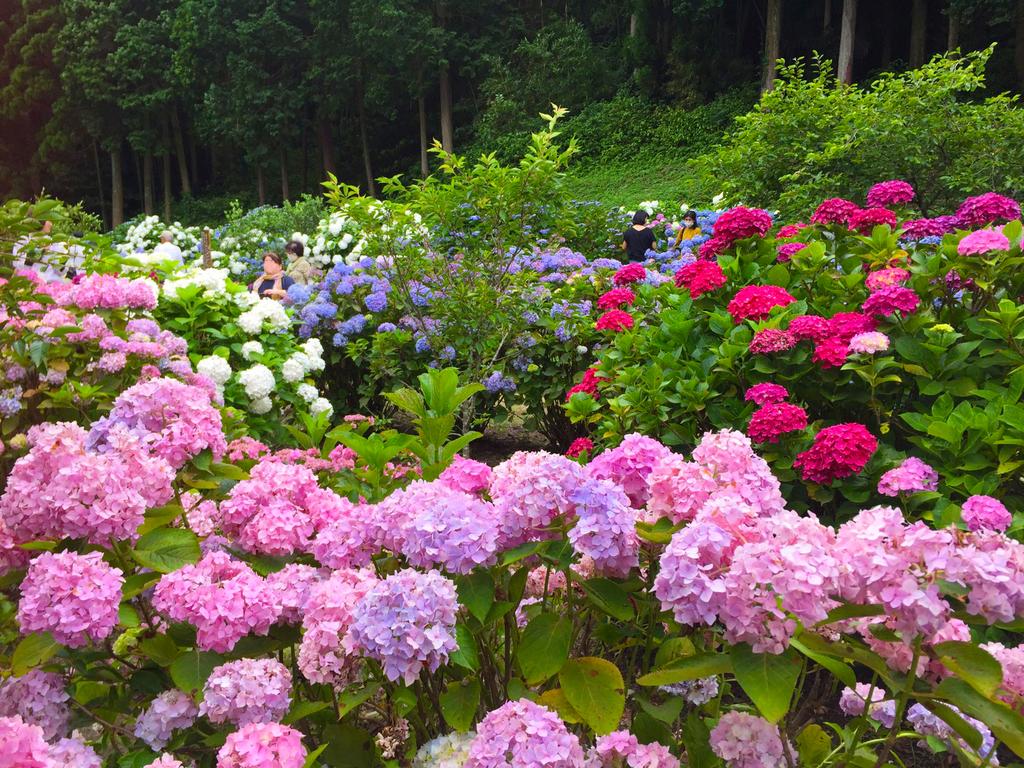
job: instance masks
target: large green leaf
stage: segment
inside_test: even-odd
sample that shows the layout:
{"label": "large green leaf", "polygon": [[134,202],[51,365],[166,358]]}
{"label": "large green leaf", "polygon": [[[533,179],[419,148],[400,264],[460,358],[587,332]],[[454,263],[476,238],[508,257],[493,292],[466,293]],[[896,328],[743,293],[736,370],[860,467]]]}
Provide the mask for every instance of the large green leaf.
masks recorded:
{"label": "large green leaf", "polygon": [[701,717],[698,711],[695,709],[690,711],[682,727],[681,738],[686,750],[688,768],[710,768],[721,764],[710,747],[710,730]]}
{"label": "large green leaf", "polygon": [[198,539],[195,534],[188,530],[176,528],[159,528],[143,535],[138,541],[132,551],[133,558],[141,565],[159,573],[169,573],[186,565],[197,562],[201,556]]}
{"label": "large green leaf", "polygon": [[581,723],[582,719],[578,712],[572,707],[561,688],[554,688],[546,691],[538,697],[537,702],[556,712],[566,723],[575,724]]}
{"label": "large green leaf", "polygon": [[25,636],[17,645],[12,656],[12,673],[16,676],[21,676],[44,663],[51,658],[61,649],[61,645],[55,641],[50,633],[36,633]]}
{"label": "large green leaf", "polygon": [[487,617],[493,603],[495,594],[495,586],[490,572],[482,570],[478,570],[459,579],[457,583],[459,600],[477,620],[483,623]]}
{"label": "large green leaf", "polygon": [[632,619],[635,613],[627,593],[618,583],[605,578],[594,578],[581,583],[592,603],[605,613],[621,621],[628,621]]}
{"label": "large green leaf", "polygon": [[799,638],[793,637],[790,642],[791,646],[810,659],[828,670],[847,686],[854,689],[857,682],[855,674],[851,666],[840,658],[810,648],[801,641],[804,635]]}
{"label": "large green leaf", "polygon": [[1024,717],[1001,702],[991,700],[986,698],[963,681],[953,677],[943,679],[937,688],[936,692],[964,712],[980,720],[990,727],[994,735],[1018,756],[1024,758]]}
{"label": "large green leaf", "polygon": [[623,678],[618,668],[609,661],[596,657],[583,657],[567,661],[559,674],[559,681],[569,703],[587,724],[599,735],[609,733],[618,727],[625,705],[625,695]]}
{"label": "large green leaf", "polygon": [[440,697],[441,710],[445,720],[451,727],[460,732],[467,732],[472,725],[480,700],[481,687],[478,678],[467,678],[460,681],[451,681]]}
{"label": "large green leaf", "polygon": [[215,653],[192,650],[178,657],[170,666],[170,676],[176,687],[185,692],[190,694],[201,690],[213,669],[223,663],[223,657]]}
{"label": "large green leaf", "polygon": [[141,641],[139,647],[139,651],[162,667],[170,666],[177,659],[181,652],[174,640],[167,635],[161,634]]}
{"label": "large green leaf", "polygon": [[294,703],[282,721],[285,725],[290,725],[308,716],[323,710],[331,706],[329,703],[321,701],[299,701]]}
{"label": "large green leaf", "polygon": [[778,723],[788,711],[803,662],[796,652],[789,648],[783,654],[755,654],[747,644],[738,644],[730,647],[730,655],[736,680],[764,717],[772,723]]}
{"label": "large green leaf", "polygon": [[943,665],[986,697],[991,698],[1003,682],[1003,672],[1001,664],[988,652],[970,642],[948,641],[935,645],[934,649]]}
{"label": "large green leaf", "polygon": [[830,752],[832,745],[830,737],[825,730],[815,723],[806,726],[797,736],[796,745],[801,765],[808,766],[819,766]]}
{"label": "large green leaf", "polygon": [[479,656],[475,639],[470,629],[464,623],[460,622],[456,624],[456,640],[459,646],[449,657],[451,662],[472,671],[478,671],[480,667]]}
{"label": "large green leaf", "polygon": [[728,655],[706,653],[676,659],[660,669],[651,672],[638,678],[637,683],[643,686],[657,686],[668,685],[730,672],[733,668],[733,661]]}
{"label": "large green leaf", "polygon": [[568,658],[572,635],[572,623],[567,619],[552,613],[542,613],[529,622],[522,635],[517,653],[517,659],[527,684],[533,685],[544,681],[560,671]]}

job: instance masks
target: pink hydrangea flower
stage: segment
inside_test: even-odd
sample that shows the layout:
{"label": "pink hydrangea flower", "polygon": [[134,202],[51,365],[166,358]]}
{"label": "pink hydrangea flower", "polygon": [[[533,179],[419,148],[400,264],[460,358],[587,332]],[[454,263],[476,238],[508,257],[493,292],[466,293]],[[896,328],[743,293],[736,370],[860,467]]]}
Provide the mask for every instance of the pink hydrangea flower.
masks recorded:
{"label": "pink hydrangea flower", "polygon": [[631,306],[635,301],[636,297],[632,290],[626,287],[621,287],[612,289],[606,292],[599,297],[597,303],[597,307],[602,310],[616,309],[625,306]]}
{"label": "pink hydrangea flower", "polygon": [[25,723],[19,715],[11,717],[0,717],[0,765],[16,768],[54,768],[50,758],[50,750],[44,738],[42,729],[35,725]]}
{"label": "pink hydrangea flower", "polygon": [[[594,444],[589,438],[581,437],[574,440],[566,451],[565,455],[570,458],[577,458],[585,453],[589,454],[593,452],[594,448]],[[0,571],[1,576],[3,571]]]}
{"label": "pink hydrangea flower", "polygon": [[239,726],[254,723],[277,722],[288,712],[291,701],[292,678],[289,669],[275,659],[241,659],[226,663],[214,668],[203,689],[203,699],[198,712],[216,723],[229,722]]}
{"label": "pink hydrangea flower", "polygon": [[785,239],[797,236],[807,226],[803,221],[791,224],[785,225],[780,228],[776,236],[780,239]]}
{"label": "pink hydrangea flower", "polygon": [[[845,687],[841,693],[839,701],[839,707],[845,714],[854,717],[863,715],[866,709],[871,717],[887,728],[892,727],[895,717],[895,700],[887,700],[887,695],[884,689],[873,687],[868,683],[857,683],[855,689]],[[868,702],[870,696],[870,708]]]}
{"label": "pink hydrangea flower", "polygon": [[858,473],[862,470],[878,447],[877,439],[862,425],[857,423],[843,423],[822,429],[815,437],[811,448],[797,455],[793,466],[800,469],[804,480],[827,486],[836,480],[848,477]]}
{"label": "pink hydrangea flower", "polygon": [[962,520],[970,531],[989,530],[1001,532],[1007,529],[1012,522],[1012,516],[1004,505],[995,498],[985,495],[973,495],[962,504]]}
{"label": "pink hydrangea flower", "polygon": [[982,648],[995,657],[1002,667],[1003,679],[1001,687],[1005,692],[1001,697],[1006,703],[1016,707],[1017,711],[1024,710],[1024,666],[1024,644],[1010,649],[999,643],[991,642],[980,645]]}
{"label": "pink hydrangea flower", "polygon": [[617,270],[613,278],[614,285],[622,286],[637,282],[641,282],[647,278],[647,269],[641,264],[634,261],[623,266]]}
{"label": "pink hydrangea flower", "polygon": [[702,261],[712,261],[719,255],[728,250],[731,245],[729,241],[722,237],[717,237],[713,236],[701,244],[698,250],[698,259]]}
{"label": "pink hydrangea flower", "polygon": [[722,213],[715,222],[712,235],[731,245],[741,239],[763,236],[769,231],[772,225],[772,218],[765,210],[737,206]]}
{"label": "pink hydrangea flower", "polygon": [[735,323],[746,319],[761,320],[766,319],[774,307],[783,307],[793,303],[796,299],[783,288],[771,285],[751,285],[741,288],[729,303],[727,308]]}
{"label": "pink hydrangea flower", "polygon": [[897,218],[894,212],[884,207],[871,207],[853,212],[848,219],[848,226],[851,231],[855,231],[863,235],[870,235],[875,226],[886,225],[895,230]]}
{"label": "pink hydrangea flower", "polygon": [[644,507],[649,497],[649,492],[647,479],[659,461],[671,455],[671,450],[656,440],[637,433],[631,433],[623,438],[622,442],[616,447],[598,454],[587,466],[586,471],[590,477],[610,481],[620,487],[629,498],[630,504],[635,507]]}
{"label": "pink hydrangea flower", "polygon": [[526,699],[506,703],[486,716],[478,726],[476,735],[470,745],[469,754],[463,768],[581,768],[584,763],[584,755],[578,738],[568,730],[559,717],[550,710]]}
{"label": "pink hydrangea flower", "polygon": [[898,311],[904,315],[910,314],[916,311],[920,305],[920,299],[914,291],[903,286],[891,285],[882,288],[870,294],[868,298],[862,303],[862,309],[866,314],[884,317],[888,317]]}
{"label": "pink hydrangea flower", "polygon": [[425,668],[432,672],[447,661],[449,654],[457,649],[454,632],[458,602],[454,583],[434,570],[423,573],[410,569],[404,569],[373,585],[356,607],[354,619],[343,641],[343,648],[376,660],[381,663],[385,676],[392,681],[401,679],[410,686]]}
{"label": "pink hydrangea flower", "polygon": [[185,768],[182,763],[171,755],[166,753],[165,753],[149,764],[146,768]]}
{"label": "pink hydrangea flower", "polygon": [[769,382],[765,382],[753,386],[747,389],[744,396],[745,401],[749,402],[753,402],[760,405],[783,402],[789,397],[789,392],[784,386]]}
{"label": "pink hydrangea flower", "polygon": [[749,345],[749,351],[753,354],[773,354],[791,349],[798,343],[796,338],[790,331],[772,328],[757,330]]}
{"label": "pink hydrangea flower", "polygon": [[781,435],[806,429],[808,421],[806,411],[801,407],[786,403],[771,403],[763,406],[752,414],[747,430],[748,436],[755,442],[763,442],[776,443]]}
{"label": "pink hydrangea flower", "polygon": [[610,330],[616,332],[631,329],[634,325],[634,318],[627,312],[616,309],[605,311],[595,322],[595,330]]}
{"label": "pink hydrangea flower", "polygon": [[941,216],[939,217],[908,220],[902,223],[903,236],[911,240],[919,240],[925,237],[932,237],[941,236],[954,231],[960,223],[955,216]]}
{"label": "pink hydrangea flower", "polygon": [[828,336],[836,337],[847,343],[856,334],[876,330],[877,323],[870,315],[858,312],[842,312],[834,314],[828,321]]}
{"label": "pink hydrangea flower", "polygon": [[11,676],[0,685],[0,717],[19,716],[26,722],[40,727],[46,739],[51,741],[67,734],[70,714],[67,703],[70,697],[65,690],[63,678],[59,674],[34,669],[20,677]]}
{"label": "pink hydrangea flower", "polygon": [[710,734],[710,744],[713,752],[724,761],[728,768],[783,768],[787,765],[783,743],[777,727],[763,718],[740,712],[726,712]]}
{"label": "pink hydrangea flower", "polygon": [[172,689],[159,694],[142,714],[137,717],[134,735],[155,750],[161,750],[170,740],[175,731],[190,727],[198,714],[198,709],[190,696],[180,690]]}
{"label": "pink hydrangea flower", "polygon": [[820,341],[832,335],[828,320],[822,317],[813,315],[798,315],[791,320],[788,328],[789,332],[795,336],[797,340],[803,340]]}
{"label": "pink hydrangea flower", "polygon": [[1001,231],[982,229],[970,233],[960,240],[957,246],[957,251],[960,256],[983,255],[996,251],[1001,252],[1009,251],[1011,245],[1008,238]]}
{"label": "pink hydrangea flower", "polygon": [[344,508],[337,517],[321,530],[312,544],[312,553],[319,563],[330,568],[359,568],[370,564],[372,557],[385,546],[385,534],[384,523],[378,510],[373,505],[361,504],[355,505],[342,498]]}
{"label": "pink hydrangea flower", "polygon": [[275,723],[251,723],[228,735],[224,745],[218,750],[216,768],[303,768],[307,755],[307,751],[301,742],[302,734],[293,728]]}
{"label": "pink hydrangea flower", "polygon": [[791,261],[792,257],[808,246],[804,243],[798,242],[783,243],[777,247],[777,261],[781,263],[786,263]]}
{"label": "pink hydrangea flower", "polygon": [[84,647],[90,640],[98,642],[108,637],[117,623],[121,591],[124,581],[121,570],[107,565],[99,551],[83,555],[66,551],[62,552],[43,552],[32,561],[21,584],[21,596],[17,616],[22,633],[50,632],[58,642],[73,648]]}
{"label": "pink hydrangea flower", "polygon": [[64,307],[74,306],[83,309],[154,309],[157,301],[157,289],[154,283],[143,279],[131,280],[107,274],[94,274],[86,276],[76,283],[66,283],[55,289],[54,297],[58,305]]}
{"label": "pink hydrangea flower", "polygon": [[727,279],[723,271],[716,261],[699,260],[683,266],[675,273],[674,280],[676,286],[680,288],[686,288],[694,299],[705,293],[716,290],[726,284]]}
{"label": "pink hydrangea flower", "polygon": [[50,746],[49,758],[54,768],[102,768],[102,760],[92,747],[75,737],[61,739]]}
{"label": "pink hydrangea flower", "polygon": [[829,337],[816,343],[812,357],[813,361],[819,364],[824,369],[841,367],[845,364],[849,351],[849,347],[846,341],[838,337]]}
{"label": "pink hydrangea flower", "polygon": [[486,491],[490,484],[492,469],[484,463],[463,457],[459,454],[455,454],[450,465],[441,473],[439,480],[444,484],[456,490],[471,494],[478,494]]}
{"label": "pink hydrangea flower", "polygon": [[592,479],[579,487],[570,497],[575,506],[578,517],[577,522],[569,532],[569,539],[577,553],[592,558],[596,572],[624,579],[632,569],[638,566],[639,541],[636,532],[637,515],[625,493],[616,485],[606,480]]}
{"label": "pink hydrangea flower", "polygon": [[342,647],[344,637],[352,623],[356,606],[378,581],[372,569],[341,568],[333,572],[329,578],[313,587],[307,600],[303,624],[304,631],[298,655],[298,666],[304,677],[312,683],[328,683],[340,689],[353,682],[357,670],[357,659],[349,655]]}
{"label": "pink hydrangea flower", "polygon": [[910,277],[910,272],[905,269],[897,267],[879,269],[868,273],[865,279],[865,285],[869,291],[875,291],[881,288],[891,285],[899,285],[908,281]]}
{"label": "pink hydrangea flower", "polygon": [[627,731],[616,731],[597,738],[594,747],[587,753],[587,768],[619,768],[624,765],[633,768],[680,768],[680,761],[664,746],[658,743],[641,744],[635,736]]}
{"label": "pink hydrangea flower", "polygon": [[981,227],[999,221],[1010,221],[1021,218],[1021,206],[1014,200],[993,192],[989,192],[984,194],[966,198],[956,211],[956,217],[962,227]]}
{"label": "pink hydrangea flower", "polygon": [[889,496],[898,496],[901,492],[913,493],[923,491],[936,491],[938,486],[938,473],[930,466],[915,457],[907,457],[899,466],[884,473],[879,481],[877,489],[879,493]]}
{"label": "pink hydrangea flower", "polygon": [[904,205],[912,201],[915,196],[915,191],[909,183],[901,180],[890,180],[877,183],[870,188],[866,197],[867,205],[873,207],[881,207],[893,205]]}
{"label": "pink hydrangea flower", "polygon": [[270,453],[270,449],[263,443],[249,436],[244,436],[231,441],[227,446],[227,454],[230,461],[236,462],[248,459],[253,460],[257,460],[266,454]]}
{"label": "pink hydrangea flower", "polygon": [[553,534],[547,530],[556,519],[573,515],[574,510],[569,497],[584,479],[584,470],[576,463],[565,457],[539,451],[535,452],[518,452],[494,468],[490,490],[491,498],[501,514],[501,535],[504,548],[511,548],[528,541],[550,538]]}
{"label": "pink hydrangea flower", "polygon": [[166,574],[156,584],[153,599],[154,607],[176,621],[188,622],[197,629],[197,644],[200,649],[228,653],[242,637],[251,633],[265,635],[281,613],[274,589],[245,563],[235,560],[226,552],[216,551],[207,554],[197,563]]}
{"label": "pink hydrangea flower", "polygon": [[854,202],[841,198],[829,198],[820,203],[812,215],[810,220],[812,224],[838,224],[847,225],[852,214],[859,210],[859,206]]}
{"label": "pink hydrangea flower", "polygon": [[853,336],[850,340],[848,346],[849,351],[853,353],[864,354],[874,354],[888,350],[890,345],[890,339],[886,334],[875,331],[870,331]]}
{"label": "pink hydrangea flower", "polygon": [[301,623],[310,593],[314,586],[325,579],[324,572],[314,567],[295,563],[290,563],[280,570],[266,576],[267,585],[275,594],[275,601],[282,607],[278,621],[292,624]]}
{"label": "pink hydrangea flower", "polygon": [[15,539],[3,518],[3,501],[0,499],[0,576],[6,575],[8,572],[25,568],[31,560],[31,552],[18,546],[20,542]]}

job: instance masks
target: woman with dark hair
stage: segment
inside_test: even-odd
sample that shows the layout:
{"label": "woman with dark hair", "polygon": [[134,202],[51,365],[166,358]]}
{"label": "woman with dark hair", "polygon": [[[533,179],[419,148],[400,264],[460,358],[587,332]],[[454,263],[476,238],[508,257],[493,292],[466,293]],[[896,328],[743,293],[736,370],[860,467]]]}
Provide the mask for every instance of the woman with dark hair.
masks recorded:
{"label": "woman with dark hair", "polygon": [[655,245],[655,238],[653,233],[647,225],[648,214],[642,210],[637,210],[632,219],[632,226],[625,231],[620,248],[626,252],[628,260],[632,262],[642,262],[646,260],[646,252]]}
{"label": "woman with dark hair", "polygon": [[697,223],[697,217],[695,212],[691,210],[686,212],[682,218],[682,225],[679,230],[672,248],[678,249],[682,240],[689,240],[702,234],[702,230]]}
{"label": "woman with dark hair", "polygon": [[296,239],[286,243],[285,252],[289,259],[287,274],[293,279],[294,283],[305,286],[317,281],[320,276],[319,272],[308,259],[304,258],[304,244]]}
{"label": "woman with dark hair", "polygon": [[263,263],[264,273],[255,282],[251,288],[259,296],[279,300],[283,299],[287,294],[288,288],[295,284],[294,280],[283,271],[283,259],[279,254],[269,251],[263,254]]}

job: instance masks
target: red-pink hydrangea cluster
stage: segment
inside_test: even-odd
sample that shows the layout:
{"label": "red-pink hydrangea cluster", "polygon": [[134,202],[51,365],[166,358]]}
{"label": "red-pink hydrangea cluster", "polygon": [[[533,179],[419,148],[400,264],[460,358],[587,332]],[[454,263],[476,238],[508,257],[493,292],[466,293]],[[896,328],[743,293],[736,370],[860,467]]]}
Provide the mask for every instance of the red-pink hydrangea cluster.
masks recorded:
{"label": "red-pink hydrangea cluster", "polygon": [[744,399],[748,402],[753,402],[759,405],[765,405],[771,403],[777,403],[785,401],[789,397],[789,393],[785,386],[769,382],[765,382],[750,387],[745,391]]}
{"label": "red-pink hydrangea cluster", "polygon": [[826,318],[814,315],[798,315],[790,321],[788,329],[798,340],[809,340],[817,342],[829,337],[831,333],[829,322]]}
{"label": "red-pink hydrangea cluster", "polygon": [[779,239],[786,239],[794,237],[800,234],[801,231],[806,228],[807,225],[803,222],[794,223],[782,226],[778,231],[776,237]]}
{"label": "red-pink hydrangea cluster", "polygon": [[658,441],[637,433],[631,433],[623,438],[619,445],[594,457],[586,467],[587,474],[592,478],[610,481],[622,488],[628,497],[632,506],[640,508],[646,504],[649,497],[648,478],[657,464],[668,457],[672,456],[671,450]]}
{"label": "red-pink hydrangea cluster", "polygon": [[993,531],[1005,531],[1012,522],[1012,517],[1008,510],[999,500],[987,495],[972,495],[962,504],[962,520],[970,531],[988,530]]}
{"label": "red-pink hydrangea cluster", "polygon": [[582,380],[567,391],[565,399],[568,401],[575,394],[580,393],[584,393],[596,398],[598,393],[598,383],[607,380],[602,377],[597,376],[597,368],[591,367],[586,370],[583,375]]}
{"label": "red-pink hydrangea cluster", "polygon": [[889,180],[877,183],[870,188],[866,197],[867,205],[871,207],[881,207],[893,205],[904,205],[912,201],[915,196],[915,192],[911,184],[901,180]]}
{"label": "red-pink hydrangea cluster", "polygon": [[564,454],[570,458],[577,458],[583,455],[592,453],[594,449],[593,441],[589,438],[585,437],[581,437],[573,440]]}
{"label": "red-pink hydrangea cluster", "polygon": [[903,315],[912,314],[920,307],[920,297],[911,289],[897,285],[888,285],[872,292],[862,304],[862,309],[865,314],[881,317],[888,317],[899,311]]}
{"label": "red-pink hydrangea cluster", "polygon": [[851,216],[860,209],[857,204],[849,200],[841,198],[829,198],[820,203],[812,215],[810,220],[812,224],[821,224],[825,225],[836,224],[847,225]]}
{"label": "red-pink hydrangea cluster", "polygon": [[899,267],[891,267],[876,270],[869,272],[865,279],[865,285],[869,291],[874,291],[892,285],[900,285],[906,283],[910,277],[910,271]]}
{"label": "red-pink hydrangea cluster", "polygon": [[683,266],[675,273],[674,280],[677,287],[686,288],[694,299],[703,294],[717,289],[725,285],[727,279],[721,267],[715,261],[699,260]]}
{"label": "red-pink hydrangea cluster", "polygon": [[618,269],[613,277],[613,281],[616,286],[624,286],[632,283],[641,282],[647,278],[647,270],[642,264],[635,262],[630,262]]}
{"label": "red-pink hydrangea cluster", "polygon": [[749,344],[748,350],[753,354],[761,354],[766,355],[786,351],[793,348],[797,344],[797,339],[790,331],[776,328],[767,328],[756,331]]}
{"label": "red-pink hydrangea cluster", "polygon": [[723,242],[727,248],[739,240],[765,235],[770,229],[772,225],[772,218],[765,210],[741,206],[737,206],[722,213],[715,222],[713,230],[713,237]]}
{"label": "red-pink hydrangea cluster", "polygon": [[782,244],[777,247],[777,261],[781,263],[787,263],[791,261],[792,257],[808,246],[804,243],[800,242],[791,242]]}
{"label": "red-pink hydrangea cluster", "polygon": [[633,291],[627,287],[618,287],[610,290],[601,295],[597,301],[597,307],[602,310],[615,309],[625,306],[631,306],[635,301],[636,297]]}
{"label": "red-pink hydrangea cluster", "polygon": [[755,442],[761,443],[765,442],[776,443],[783,434],[802,431],[807,428],[808,420],[806,411],[801,407],[787,403],[770,403],[762,406],[752,414],[747,430],[747,435]]}
{"label": "red-pink hydrangea cluster", "polygon": [[866,465],[878,447],[877,439],[862,424],[850,422],[835,425],[821,429],[815,437],[812,447],[796,456],[793,466],[800,469],[803,480],[828,485],[838,479],[842,479],[859,473]]}
{"label": "red-pink hydrangea cluster", "polygon": [[1010,221],[1021,218],[1021,208],[1018,202],[1008,197],[991,192],[980,195],[966,198],[958,208],[955,215],[961,227],[967,228],[982,227],[1000,221]]}
{"label": "red-pink hydrangea cluster", "polygon": [[876,226],[886,225],[894,229],[897,223],[896,213],[886,208],[880,207],[871,207],[864,209],[859,209],[850,214],[847,224],[850,230],[865,235],[870,235]]}
{"label": "red-pink hydrangea cluster", "polygon": [[729,303],[727,309],[737,323],[747,319],[754,320],[762,320],[768,317],[773,308],[787,306],[797,300],[782,287],[771,285],[749,285],[740,289]]}
{"label": "red-pink hydrangea cluster", "polygon": [[634,318],[627,312],[616,309],[606,310],[595,322],[595,330],[610,330],[614,332],[618,332],[630,329],[634,326]]}

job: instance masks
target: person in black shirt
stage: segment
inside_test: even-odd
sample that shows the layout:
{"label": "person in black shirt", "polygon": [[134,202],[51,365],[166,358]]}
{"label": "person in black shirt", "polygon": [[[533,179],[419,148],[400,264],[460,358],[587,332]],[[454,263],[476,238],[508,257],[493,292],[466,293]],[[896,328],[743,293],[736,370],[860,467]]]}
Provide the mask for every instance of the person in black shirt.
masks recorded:
{"label": "person in black shirt", "polygon": [[648,215],[645,211],[639,210],[634,214],[631,227],[624,232],[621,248],[626,252],[628,260],[632,262],[642,262],[646,260],[646,252],[655,245],[655,238],[653,232],[647,226]]}

